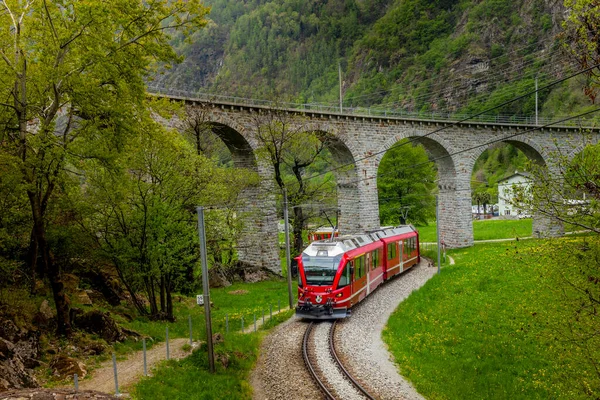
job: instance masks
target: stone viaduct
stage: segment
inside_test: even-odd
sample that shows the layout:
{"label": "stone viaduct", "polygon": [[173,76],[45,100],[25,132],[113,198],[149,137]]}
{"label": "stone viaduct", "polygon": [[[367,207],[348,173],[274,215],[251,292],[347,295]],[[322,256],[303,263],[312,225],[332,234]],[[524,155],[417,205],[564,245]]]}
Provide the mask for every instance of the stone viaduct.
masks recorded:
{"label": "stone viaduct", "polygon": [[[553,164],[552,157],[557,151],[573,155],[583,147],[573,151],[573,140],[582,140],[580,128],[571,126],[552,126],[537,130],[531,125],[442,121],[392,117],[345,115],[341,113],[284,109],[200,100],[174,96],[164,96],[176,101],[184,102],[187,109],[201,111],[203,119],[223,141],[231,151],[235,166],[249,168],[259,173],[262,183],[245,194],[244,209],[254,214],[254,225],[248,228],[240,239],[239,258],[249,263],[280,271],[274,189],[271,167],[260,162],[256,155],[259,144],[255,135],[259,125],[270,121],[276,116],[294,129],[317,132],[323,138],[327,138],[328,147],[336,163],[347,167],[336,171],[340,232],[355,233],[380,227],[377,186],[378,166],[387,149],[402,139],[411,138],[424,146],[430,158],[437,163],[440,212],[439,225],[442,239],[449,248],[473,246],[473,234],[470,184],[474,163],[486,148],[496,142],[508,142],[522,151],[532,160],[546,166],[551,172]],[[541,216],[534,216],[534,230],[545,236],[556,236],[562,234],[562,225]],[[594,129],[585,138],[596,143],[600,137],[600,129]],[[173,127],[181,127],[181,121],[175,117],[166,123]]]}

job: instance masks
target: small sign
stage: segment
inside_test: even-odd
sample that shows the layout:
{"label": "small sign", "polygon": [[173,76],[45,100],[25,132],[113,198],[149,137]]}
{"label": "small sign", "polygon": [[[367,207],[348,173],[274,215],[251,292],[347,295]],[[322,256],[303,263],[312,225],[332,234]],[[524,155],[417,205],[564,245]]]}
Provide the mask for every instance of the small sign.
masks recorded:
{"label": "small sign", "polygon": [[204,305],[204,302],[203,295],[197,295],[197,304],[200,305]]}

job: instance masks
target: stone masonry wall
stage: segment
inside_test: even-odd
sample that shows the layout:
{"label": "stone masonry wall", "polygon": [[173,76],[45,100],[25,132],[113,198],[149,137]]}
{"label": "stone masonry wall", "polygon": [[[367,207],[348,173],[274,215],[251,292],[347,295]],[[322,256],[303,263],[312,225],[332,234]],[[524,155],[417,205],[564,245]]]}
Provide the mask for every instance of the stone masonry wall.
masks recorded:
{"label": "stone masonry wall", "polygon": [[[438,168],[438,177],[441,237],[449,248],[471,246],[473,242],[470,181],[474,163],[484,150],[494,143],[504,141],[512,143],[537,162],[546,163],[554,152],[570,141],[579,130],[564,127],[530,131],[531,127],[502,124],[463,123],[454,125],[446,121],[426,121],[372,117],[362,117],[333,114],[287,110],[284,114],[289,116],[289,123],[303,129],[322,133],[330,139],[330,151],[338,165],[348,164],[347,168],[336,172],[338,181],[337,195],[340,212],[340,230],[348,234],[380,227],[377,191],[377,175],[379,163],[386,151],[400,140],[407,138],[423,145]],[[277,217],[275,213],[275,199],[270,171],[267,167],[256,168],[264,182],[254,193],[247,193],[247,209],[254,212],[255,227],[249,227],[242,240],[244,244],[240,250],[240,258],[244,261],[279,271],[277,229]],[[265,108],[223,104],[210,104],[210,121],[232,128],[229,132],[237,132],[247,145],[243,151],[245,163],[250,159],[256,160],[254,153],[258,146],[255,133],[261,118],[268,119],[273,110]],[[556,223],[534,216],[534,227],[543,235],[556,235],[562,232]],[[597,129],[590,134],[597,142],[599,134]],[[192,107],[201,105],[188,100],[188,106]]]}

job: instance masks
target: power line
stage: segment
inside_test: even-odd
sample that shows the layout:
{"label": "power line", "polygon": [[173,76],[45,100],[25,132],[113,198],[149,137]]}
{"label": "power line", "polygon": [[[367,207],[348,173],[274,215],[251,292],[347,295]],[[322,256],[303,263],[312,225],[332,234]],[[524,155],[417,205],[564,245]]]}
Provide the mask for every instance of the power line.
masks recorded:
{"label": "power line", "polygon": [[[574,119],[600,111],[600,106],[594,109],[574,116],[568,117],[558,121],[553,122],[527,130],[513,134],[477,145],[438,157],[423,162],[410,165],[400,170],[401,171],[411,168],[413,168],[447,158],[476,149],[481,147],[488,146],[492,144],[505,141],[508,139],[538,130],[546,128],[559,123]],[[378,178],[379,177],[398,172],[398,169],[389,173],[382,174],[378,174],[374,176],[348,182],[344,184],[353,184]]]}
{"label": "power line", "polygon": [[[545,59],[549,59],[556,54],[561,52],[560,48],[557,49],[541,50],[534,54],[546,53],[543,56],[526,60],[519,65],[508,68],[503,68],[504,65],[514,64],[514,59],[509,59],[502,63],[493,65],[493,69],[501,70],[491,76],[504,75],[518,71],[526,68]],[[401,89],[402,88],[395,87],[397,88],[385,89],[362,95],[352,96],[347,96],[347,99],[353,100],[363,98],[370,98],[375,97],[385,93],[390,94]],[[510,52],[505,54],[491,59],[486,62],[489,65],[493,64],[493,61],[499,58],[506,57],[514,52]],[[444,83],[448,84],[465,79],[464,77],[458,76],[455,78]],[[484,72],[487,72],[488,82],[490,77],[488,70],[484,71],[475,71],[474,74],[480,74]],[[467,73],[467,68],[462,68],[463,73]],[[526,47],[513,51],[516,52],[522,50]],[[460,74],[460,71],[455,72],[456,76]]]}
{"label": "power line", "polygon": [[[479,112],[457,121],[451,122],[440,128],[421,136],[410,138],[406,141],[390,146],[390,148],[376,152],[370,154],[348,163],[332,168],[327,171],[305,178],[305,180],[313,179],[324,175],[330,172],[336,171],[346,167],[354,165],[358,162],[366,160],[384,153],[391,149],[400,147],[417,141],[421,139],[442,131],[459,124],[470,120],[476,117],[500,108],[536,93],[536,90],[533,90],[504,102],[498,105]],[[544,86],[540,87],[537,91],[542,91],[574,77],[580,75],[600,66],[600,63],[554,81]],[[544,126],[550,126],[558,123],[563,122],[589,114],[589,112],[578,115],[575,117],[570,117],[550,123]]]}

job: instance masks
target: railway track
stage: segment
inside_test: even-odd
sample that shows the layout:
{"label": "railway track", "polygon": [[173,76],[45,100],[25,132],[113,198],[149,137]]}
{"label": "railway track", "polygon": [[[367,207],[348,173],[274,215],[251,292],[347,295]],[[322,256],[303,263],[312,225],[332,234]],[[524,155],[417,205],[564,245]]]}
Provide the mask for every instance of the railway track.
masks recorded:
{"label": "railway track", "polygon": [[[327,344],[329,352],[330,360],[323,360],[323,351],[319,349],[318,338],[310,342],[314,334],[315,322],[311,322],[306,329],[303,340],[302,348],[303,358],[309,372],[327,400],[346,399],[350,398],[376,400],[375,398],[366,391],[357,381],[343,365],[338,356],[335,347],[335,332],[337,321],[332,322],[325,322],[329,327]],[[337,371],[327,370],[326,365],[334,365]],[[339,382],[344,379],[347,383]],[[323,331],[316,334],[322,335]]]}

